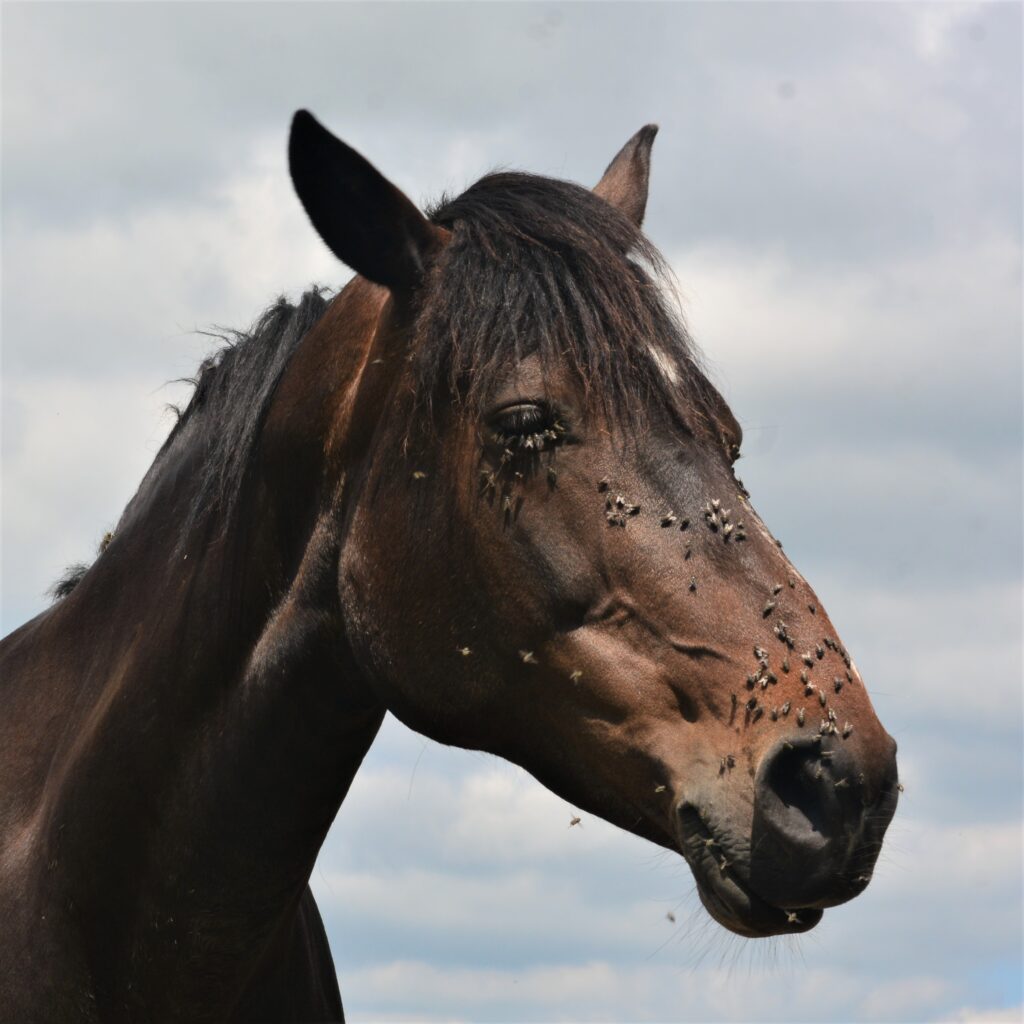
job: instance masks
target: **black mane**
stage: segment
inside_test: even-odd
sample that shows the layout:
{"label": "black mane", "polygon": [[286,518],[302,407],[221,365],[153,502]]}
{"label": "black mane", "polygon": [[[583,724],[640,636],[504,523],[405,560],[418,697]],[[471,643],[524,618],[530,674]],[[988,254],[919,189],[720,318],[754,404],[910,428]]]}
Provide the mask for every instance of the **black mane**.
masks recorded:
{"label": "black mane", "polygon": [[264,312],[248,332],[230,332],[221,336],[226,344],[202,363],[194,380],[194,393],[154,463],[155,469],[165,451],[202,415],[201,423],[197,422],[202,453],[188,515],[179,535],[183,537],[210,512],[217,511],[227,517],[235,510],[263,422],[279,381],[301,339],[320,318],[329,304],[321,288],[314,288],[304,293],[296,306],[281,297]]}
{"label": "black mane", "polygon": [[[191,399],[164,443],[146,477],[158,471],[164,458],[175,441],[192,428],[202,449],[195,476],[195,489],[178,534],[182,544],[192,528],[213,511],[224,513],[224,520],[236,508],[260,430],[281,375],[301,339],[318,320],[328,305],[322,289],[314,288],[303,294],[296,306],[281,297],[260,316],[249,332],[230,331],[217,334],[223,343],[221,348],[203,361],[194,378],[188,379],[194,388]],[[71,594],[91,565],[80,562],[68,567],[48,592],[56,601]],[[122,523],[133,507],[130,502],[122,517]]]}
{"label": "black mane", "polygon": [[64,598],[72,592],[88,571],[90,567],[90,563],[77,562],[66,567],[62,574],[46,592],[55,602]]}

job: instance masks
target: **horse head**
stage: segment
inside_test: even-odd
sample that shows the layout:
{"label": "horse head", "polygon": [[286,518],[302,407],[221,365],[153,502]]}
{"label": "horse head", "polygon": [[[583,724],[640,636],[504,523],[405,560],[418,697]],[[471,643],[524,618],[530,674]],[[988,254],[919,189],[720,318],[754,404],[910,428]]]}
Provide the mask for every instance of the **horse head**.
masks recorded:
{"label": "horse head", "polygon": [[802,931],[866,887],[898,797],[895,744],[876,716],[863,681],[821,602],[761,521],[733,470],[742,442],[740,425],[706,375],[666,291],[662,260],[641,232],[655,128],[643,128],[617,155],[594,190],[517,172],[493,174],[425,214],[367,162],[302,111],[293,122],[289,158],[296,191],[322,240],[359,276],[351,287],[373,328],[351,384],[333,406],[323,445],[346,469],[336,579],[351,655],[377,698],[410,727],[443,743],[492,752],[517,763],[569,802],[686,857],[707,911],[730,930],[750,937]]}

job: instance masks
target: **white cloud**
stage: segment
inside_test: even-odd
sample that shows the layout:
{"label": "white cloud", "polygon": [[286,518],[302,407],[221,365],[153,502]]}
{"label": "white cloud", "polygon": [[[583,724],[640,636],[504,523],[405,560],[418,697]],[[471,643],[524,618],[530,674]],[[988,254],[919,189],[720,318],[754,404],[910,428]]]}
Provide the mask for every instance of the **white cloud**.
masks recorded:
{"label": "white cloud", "polygon": [[421,1013],[424,1020],[447,1019],[454,1014],[474,1020],[687,1021],[828,1021],[921,1019],[938,1002],[956,993],[956,986],[940,975],[916,975],[896,983],[880,985],[868,975],[806,965],[797,970],[761,969],[742,973],[726,967],[687,972],[664,966],[618,967],[603,961],[513,970],[490,968],[439,968],[423,962],[396,961],[367,969],[340,972],[341,989],[353,1020],[383,1019],[382,1005],[399,1006],[398,1013]]}
{"label": "white cloud", "polygon": [[102,382],[56,373],[45,378],[15,377],[4,381],[5,424],[3,482],[3,613],[6,626],[14,627],[45,604],[44,592],[71,561],[91,561],[104,530],[112,529],[174,420],[165,404],[181,397],[185,390],[181,385],[161,389],[140,375],[112,375]]}
{"label": "white cloud", "polygon": [[[556,878],[537,870],[506,868],[497,870],[485,862],[475,862],[471,872],[410,870],[325,873],[316,883],[325,909],[344,918],[372,921],[379,929],[404,929],[420,935],[428,949],[439,935],[452,948],[474,948],[478,951],[506,952],[561,948],[566,951],[590,946],[594,934],[606,934],[608,947],[644,947],[653,951],[670,930],[663,911],[656,904],[614,899],[614,908],[587,900],[577,884],[560,872]],[[578,867],[585,868],[588,860],[581,856]],[[609,930],[614,915],[614,932]]]}
{"label": "white cloud", "polygon": [[83,224],[41,226],[15,221],[6,225],[8,249],[18,255],[5,266],[8,365],[23,372],[52,373],[56,366],[101,376],[128,362],[154,371],[153,387],[161,383],[160,372],[191,373],[200,354],[211,346],[209,339],[191,338],[184,345],[177,336],[215,324],[244,327],[282,291],[296,293],[314,281],[331,282],[351,276],[317,239],[292,192],[279,139],[276,144],[255,142],[239,170],[207,193],[185,202],[149,204],[118,220],[106,218]]}
{"label": "white cloud", "polygon": [[1018,1005],[1003,1008],[987,1009],[978,1009],[970,1007],[963,1007],[948,1015],[944,1015],[937,1019],[945,1024],[990,1024],[1001,1024],[1005,1022],[1009,1024],[1017,1024],[1024,1019],[1024,1005]]}
{"label": "white cloud", "polygon": [[[967,406],[985,417],[992,401],[1007,420],[1012,416],[1018,381],[1004,382],[993,372],[996,365],[1019,365],[1021,249],[1019,239],[1008,234],[987,234],[919,254],[851,268],[800,265],[782,251],[722,245],[697,247],[672,253],[672,265],[681,286],[688,322],[744,422],[755,430],[799,422],[799,411],[810,406],[819,416],[819,431],[807,439],[811,442],[850,432],[850,419],[855,416],[870,435],[882,406],[901,406],[921,417],[918,430],[933,432],[937,424],[971,431],[962,414]],[[905,444],[916,424],[908,415],[897,438]]]}
{"label": "white cloud", "polygon": [[939,61],[949,57],[954,46],[954,35],[964,33],[969,22],[975,19],[984,12],[984,5],[975,3],[914,4],[911,10],[916,46],[919,55],[929,61]]}
{"label": "white cloud", "polygon": [[[871,691],[876,686],[903,722],[940,722],[958,732],[973,728],[997,731],[1020,729],[1021,712],[1021,649],[1020,645],[1021,593],[1018,583],[981,583],[963,586],[952,580],[946,586],[901,590],[880,586],[845,585],[831,574],[821,582],[830,596],[830,609],[844,624],[843,632]],[[863,658],[857,651],[866,647]]]}

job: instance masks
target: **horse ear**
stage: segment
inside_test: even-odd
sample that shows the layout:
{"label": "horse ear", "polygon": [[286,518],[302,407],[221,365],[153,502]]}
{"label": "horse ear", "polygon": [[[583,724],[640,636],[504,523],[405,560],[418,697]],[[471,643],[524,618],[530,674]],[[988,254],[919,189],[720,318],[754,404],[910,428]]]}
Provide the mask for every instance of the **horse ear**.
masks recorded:
{"label": "horse ear", "polygon": [[642,223],[647,202],[650,167],[650,153],[658,129],[657,125],[649,124],[638,131],[622,148],[610,163],[599,183],[592,189],[596,194],[619,209],[639,227]]}
{"label": "horse ear", "polygon": [[384,178],[365,158],[325,129],[308,111],[299,110],[292,120],[288,149],[290,173],[295,190],[315,229],[334,254],[345,264],[372,281],[396,291],[411,291],[421,282],[429,255],[442,243],[448,232],[431,224],[399,189]]}

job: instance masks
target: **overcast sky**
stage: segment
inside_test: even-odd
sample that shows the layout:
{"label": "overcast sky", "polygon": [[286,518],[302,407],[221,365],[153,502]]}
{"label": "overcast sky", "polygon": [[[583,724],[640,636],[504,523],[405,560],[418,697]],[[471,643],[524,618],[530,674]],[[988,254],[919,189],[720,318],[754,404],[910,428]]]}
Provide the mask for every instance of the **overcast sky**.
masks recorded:
{"label": "overcast sky", "polygon": [[119,515],[172,423],[164,409],[210,344],[194,327],[248,324],[280,291],[296,297],[313,280],[337,286],[350,276],[317,241],[288,185],[284,146],[291,112],[306,106],[420,202],[463,188],[489,169],[512,166],[593,184],[614,152],[643,123],[659,122],[646,227],[678,274],[690,325],[747,435],[741,473],[759,510],[822,597],[867,681],[882,721],[898,740],[905,793],[871,888],[800,940],[744,943],[723,933],[699,908],[685,863],[593,819],[567,829],[572,809],[509,764],[425,742],[389,718],[337,820],[313,875],[351,1020],[995,1021],[1020,1019],[1022,998],[1021,403],[1021,6],[1014,4],[345,5],[338,4],[3,4],[3,449],[2,618],[4,633],[45,607],[44,591],[68,562],[86,559]]}

